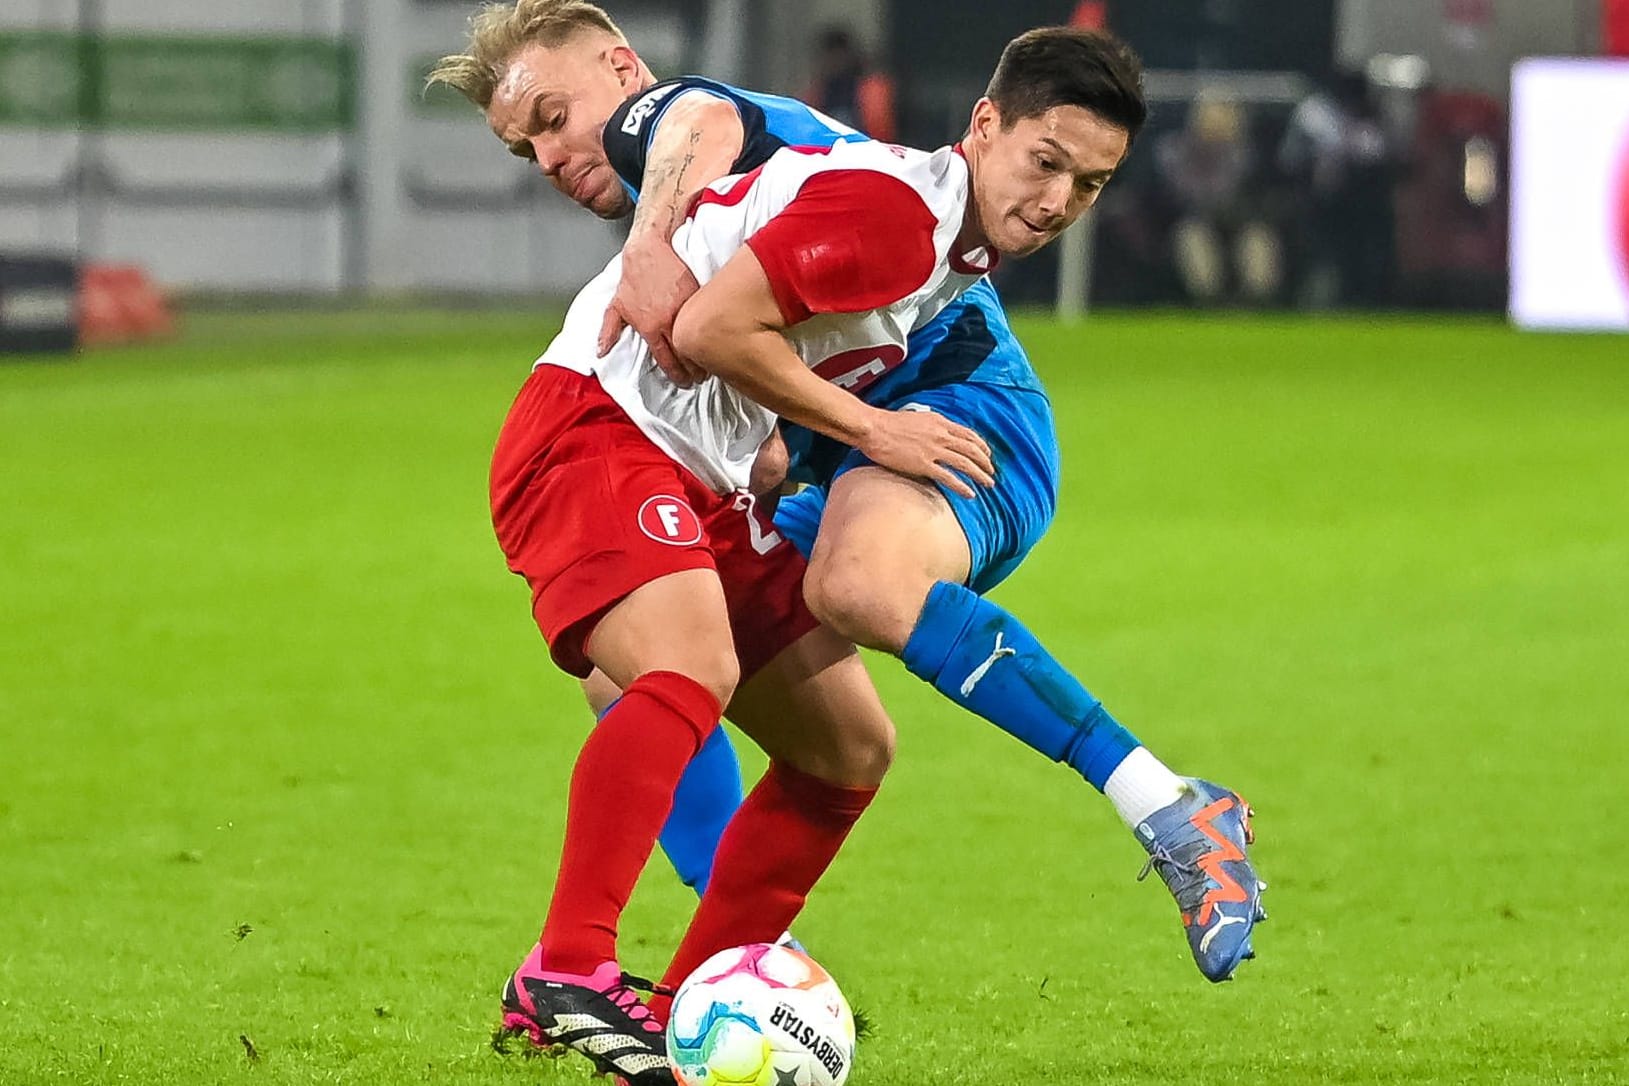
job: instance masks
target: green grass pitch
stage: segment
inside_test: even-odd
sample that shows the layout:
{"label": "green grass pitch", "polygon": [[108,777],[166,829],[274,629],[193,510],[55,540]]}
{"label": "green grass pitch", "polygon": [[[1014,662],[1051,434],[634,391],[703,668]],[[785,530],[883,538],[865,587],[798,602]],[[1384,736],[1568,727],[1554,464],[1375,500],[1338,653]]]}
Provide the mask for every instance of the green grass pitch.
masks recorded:
{"label": "green grass pitch", "polygon": [[[1134,880],[1142,855],[1100,796],[877,658],[872,668],[902,732],[896,772],[797,927],[877,1026],[856,1060],[855,1086],[1017,1083],[1603,1083],[1629,1081],[1629,948],[1624,819],[1629,794],[1629,349],[1622,340],[1520,337],[1494,322],[1322,321],[1103,316],[1072,332],[1035,318],[1017,324],[1051,387],[1062,426],[1067,491],[1052,535],[999,594],[1168,763],[1239,787],[1259,808],[1257,852],[1272,914],[1237,982],[1212,988],[1193,969],[1164,889]],[[587,721],[572,683],[551,669],[518,581],[505,573],[487,521],[484,470],[502,414],[553,322],[516,313],[398,313],[195,317],[181,343],[0,369],[0,1083],[545,1084],[586,1081],[586,1065],[496,1054],[488,1045],[500,982],[534,938],[550,886],[569,765]],[[658,973],[692,901],[658,860],[625,919],[625,966]]]}

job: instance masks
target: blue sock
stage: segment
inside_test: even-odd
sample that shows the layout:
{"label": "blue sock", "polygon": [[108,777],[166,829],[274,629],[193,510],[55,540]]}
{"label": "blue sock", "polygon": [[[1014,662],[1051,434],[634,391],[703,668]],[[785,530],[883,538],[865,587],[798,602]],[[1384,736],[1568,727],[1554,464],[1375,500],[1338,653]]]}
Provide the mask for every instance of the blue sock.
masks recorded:
{"label": "blue sock", "polygon": [[682,881],[700,895],[705,891],[715,854],[724,829],[743,799],[743,787],[737,755],[723,727],[715,728],[688,766],[676,790],[672,810],[659,836],[660,844]]}
{"label": "blue sock", "polygon": [[1069,765],[1101,792],[1111,773],[1140,743],[1059,663],[1013,615],[965,587],[941,581],[933,587],[901,656],[908,669],[959,705],[980,716],[1051,759]]}

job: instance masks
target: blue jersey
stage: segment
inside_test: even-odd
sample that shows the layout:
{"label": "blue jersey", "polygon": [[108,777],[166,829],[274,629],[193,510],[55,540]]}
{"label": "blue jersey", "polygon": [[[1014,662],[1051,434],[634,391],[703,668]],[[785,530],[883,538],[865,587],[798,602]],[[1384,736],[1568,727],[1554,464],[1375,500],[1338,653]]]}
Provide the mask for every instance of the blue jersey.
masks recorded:
{"label": "blue jersey", "polygon": [[761,165],[776,151],[785,146],[826,148],[842,141],[863,141],[868,137],[794,99],[744,90],[705,78],[688,76],[661,82],[624,102],[605,125],[603,140],[608,159],[633,199],[639,199],[649,146],[662,115],[683,92],[698,91],[734,104],[743,125],[743,147],[730,172],[743,174]]}

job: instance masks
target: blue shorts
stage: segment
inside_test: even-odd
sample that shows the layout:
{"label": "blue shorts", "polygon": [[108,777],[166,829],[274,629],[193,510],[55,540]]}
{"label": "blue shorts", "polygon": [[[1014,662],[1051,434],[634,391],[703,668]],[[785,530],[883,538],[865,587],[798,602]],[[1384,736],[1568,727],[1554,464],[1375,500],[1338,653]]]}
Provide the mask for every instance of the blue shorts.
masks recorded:
{"label": "blue shorts", "polygon": [[[939,486],[966,535],[972,558],[968,587],[981,594],[993,588],[1014,571],[1049,527],[1057,506],[1060,471],[1057,442],[1049,399],[1038,389],[966,381],[912,392],[895,402],[873,405],[893,409],[926,408],[978,432],[990,446],[996,470],[995,487],[974,486],[977,495],[970,499]],[[810,555],[828,494],[823,486],[808,486],[779,500],[773,523],[806,557]],[[830,477],[872,462],[856,450],[849,450]]]}

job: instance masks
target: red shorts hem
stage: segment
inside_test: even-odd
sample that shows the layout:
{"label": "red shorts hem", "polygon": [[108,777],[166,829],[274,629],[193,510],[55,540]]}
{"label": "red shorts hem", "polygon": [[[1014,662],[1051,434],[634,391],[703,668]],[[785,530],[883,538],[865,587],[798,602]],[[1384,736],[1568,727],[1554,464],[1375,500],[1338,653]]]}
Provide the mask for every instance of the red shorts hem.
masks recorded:
{"label": "red shorts hem", "polygon": [[672,565],[659,574],[644,570],[626,569],[609,576],[566,572],[538,592],[534,604],[534,615],[550,649],[551,657],[562,670],[577,678],[586,678],[595,667],[587,654],[587,643],[601,619],[620,602],[639,588],[669,574],[695,569],[716,569],[711,556],[701,551],[685,551],[675,556]]}

